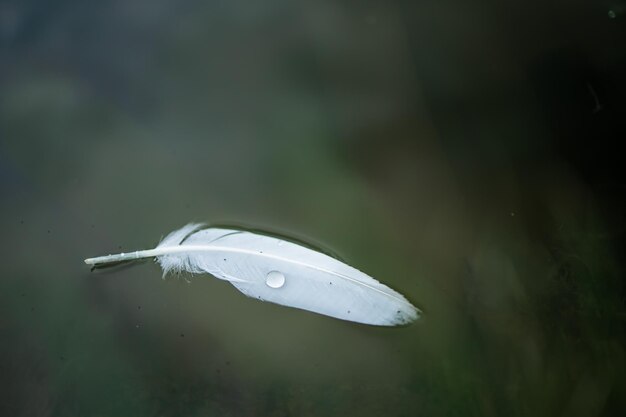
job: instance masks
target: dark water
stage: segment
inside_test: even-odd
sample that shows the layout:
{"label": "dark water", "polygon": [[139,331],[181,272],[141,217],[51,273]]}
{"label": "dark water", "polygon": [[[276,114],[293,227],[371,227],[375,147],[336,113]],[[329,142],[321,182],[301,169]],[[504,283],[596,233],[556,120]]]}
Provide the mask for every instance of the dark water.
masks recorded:
{"label": "dark water", "polygon": [[[0,252],[0,416],[614,416],[624,412],[626,383],[624,253],[626,188],[619,149],[626,135],[626,15],[623,1],[525,2],[417,1],[413,2],[247,1],[17,1],[0,2]],[[84,257],[152,247],[162,235],[192,220],[242,224],[282,232],[331,249],[350,263],[404,293],[426,313],[417,324],[396,330],[368,327],[247,299],[226,283],[207,277],[161,279],[158,267],[149,262],[114,271],[89,272]]]}

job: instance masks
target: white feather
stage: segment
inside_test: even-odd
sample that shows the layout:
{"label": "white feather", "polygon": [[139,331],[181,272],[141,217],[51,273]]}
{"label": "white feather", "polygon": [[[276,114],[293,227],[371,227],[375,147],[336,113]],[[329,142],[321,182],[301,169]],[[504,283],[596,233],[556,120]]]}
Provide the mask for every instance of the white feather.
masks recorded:
{"label": "white feather", "polygon": [[167,235],[155,249],[87,259],[86,264],[96,265],[155,256],[164,273],[173,272],[208,273],[220,279],[228,281],[245,295],[264,301],[311,311],[340,319],[373,325],[392,326],[410,323],[419,317],[420,311],[400,294],[360,271],[332,257],[303,246],[271,236],[240,230],[216,228],[201,229],[202,224],[190,224]]}

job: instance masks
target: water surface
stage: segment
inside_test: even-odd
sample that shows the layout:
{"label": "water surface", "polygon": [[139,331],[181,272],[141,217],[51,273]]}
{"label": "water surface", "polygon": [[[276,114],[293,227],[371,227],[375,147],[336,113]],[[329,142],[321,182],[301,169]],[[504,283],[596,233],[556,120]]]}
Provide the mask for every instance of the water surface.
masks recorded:
{"label": "water surface", "polygon": [[[618,4],[578,1],[573,3],[415,2],[231,2],[109,1],[95,3],[23,0],[0,4],[0,187],[2,268],[0,278],[0,414],[20,416],[382,416],[609,416],[626,410],[625,393],[624,186],[618,143],[625,137],[626,28]],[[396,329],[369,327],[248,299],[226,283],[207,276],[162,277],[158,266],[150,262],[92,273],[81,261],[90,256],[154,247],[161,236],[190,221],[243,224],[281,233],[328,248],[349,263],[404,294],[425,313],[417,324]]]}

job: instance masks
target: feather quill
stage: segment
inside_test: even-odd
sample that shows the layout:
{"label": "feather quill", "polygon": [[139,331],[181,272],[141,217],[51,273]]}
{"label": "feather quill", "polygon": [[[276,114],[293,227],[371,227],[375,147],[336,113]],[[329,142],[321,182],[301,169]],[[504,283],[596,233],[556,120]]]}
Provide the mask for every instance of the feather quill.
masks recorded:
{"label": "feather quill", "polygon": [[168,235],[153,249],[85,259],[85,263],[93,266],[144,258],[155,257],[165,274],[172,272],[208,273],[231,284],[246,296],[282,305],[306,310],[344,320],[379,326],[394,326],[407,324],[417,319],[421,312],[402,295],[360,271],[328,255],[280,238],[242,230],[219,228],[206,228],[201,224],[189,224]]}

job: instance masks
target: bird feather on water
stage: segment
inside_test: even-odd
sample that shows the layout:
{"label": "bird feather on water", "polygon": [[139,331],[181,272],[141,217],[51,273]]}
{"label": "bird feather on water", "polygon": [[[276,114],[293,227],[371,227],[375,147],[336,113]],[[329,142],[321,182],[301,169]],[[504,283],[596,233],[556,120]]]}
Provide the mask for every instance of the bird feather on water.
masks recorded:
{"label": "bird feather on water", "polygon": [[394,326],[407,324],[417,319],[421,312],[402,295],[362,272],[328,255],[295,243],[271,236],[242,230],[219,228],[203,228],[203,224],[189,224],[168,235],[153,249],[86,259],[85,263],[95,266],[123,261],[154,257],[166,274],[172,272],[207,273],[229,282],[242,293],[253,298],[282,305],[306,310],[344,320],[379,326]]}

